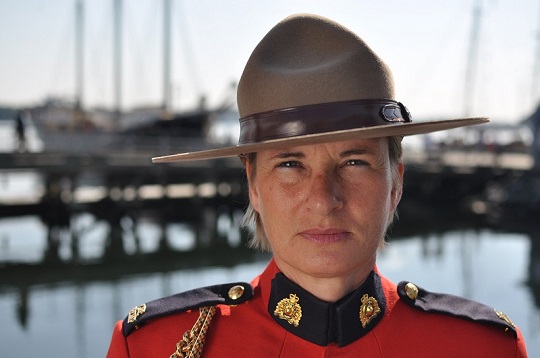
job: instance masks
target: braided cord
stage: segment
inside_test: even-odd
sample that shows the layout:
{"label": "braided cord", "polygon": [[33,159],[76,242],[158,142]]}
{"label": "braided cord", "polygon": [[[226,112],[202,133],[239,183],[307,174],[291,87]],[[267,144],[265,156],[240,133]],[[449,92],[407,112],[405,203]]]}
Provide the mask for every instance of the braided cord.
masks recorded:
{"label": "braided cord", "polygon": [[199,317],[193,327],[189,330],[185,332],[181,340],[176,345],[176,351],[169,358],[199,358],[201,357],[205,341],[207,331],[215,312],[216,308],[215,306],[208,306],[199,308],[200,313]]}

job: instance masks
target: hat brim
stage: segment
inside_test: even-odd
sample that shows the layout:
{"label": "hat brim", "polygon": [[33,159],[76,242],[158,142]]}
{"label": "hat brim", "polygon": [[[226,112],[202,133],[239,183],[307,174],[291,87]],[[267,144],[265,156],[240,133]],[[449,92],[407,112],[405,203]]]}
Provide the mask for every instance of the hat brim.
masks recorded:
{"label": "hat brim", "polygon": [[474,117],[468,118],[433,121],[400,123],[371,127],[367,127],[304,135],[270,140],[259,142],[193,152],[188,152],[162,156],[152,158],[152,163],[165,163],[213,159],[231,157],[266,150],[293,147],[298,146],[350,140],[388,137],[395,136],[404,136],[429,133],[439,131],[475,125],[489,122],[489,119],[485,117]]}

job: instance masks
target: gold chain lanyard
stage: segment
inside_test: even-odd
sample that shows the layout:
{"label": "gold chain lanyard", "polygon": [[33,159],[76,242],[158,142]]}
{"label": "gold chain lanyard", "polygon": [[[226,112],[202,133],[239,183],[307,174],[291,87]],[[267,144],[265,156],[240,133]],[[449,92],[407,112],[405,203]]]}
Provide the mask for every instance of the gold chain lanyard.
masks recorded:
{"label": "gold chain lanyard", "polygon": [[202,353],[207,331],[216,309],[216,306],[199,307],[200,314],[194,326],[189,330],[184,333],[183,337],[176,345],[176,351],[169,358],[200,358]]}

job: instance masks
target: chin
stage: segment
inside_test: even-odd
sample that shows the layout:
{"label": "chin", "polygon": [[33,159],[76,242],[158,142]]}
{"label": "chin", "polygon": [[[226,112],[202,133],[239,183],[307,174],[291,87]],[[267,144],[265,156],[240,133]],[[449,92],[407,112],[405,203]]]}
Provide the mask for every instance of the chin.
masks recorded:
{"label": "chin", "polygon": [[305,264],[306,271],[313,273],[314,276],[323,277],[332,277],[341,276],[349,274],[357,269],[360,263],[347,260],[343,258],[343,255],[338,256],[328,255],[323,256],[315,256],[308,260]]}

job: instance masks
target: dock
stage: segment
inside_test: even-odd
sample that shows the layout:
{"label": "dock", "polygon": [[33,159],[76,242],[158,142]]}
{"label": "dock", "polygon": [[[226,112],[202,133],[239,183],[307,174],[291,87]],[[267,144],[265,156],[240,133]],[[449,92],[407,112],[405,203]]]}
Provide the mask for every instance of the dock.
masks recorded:
{"label": "dock", "polygon": [[[78,233],[71,230],[73,214],[87,213],[92,214],[96,221],[105,222],[111,229],[105,256],[118,255],[125,256],[122,242],[125,229],[121,221],[127,217],[135,223],[143,219],[155,221],[163,228],[163,241],[166,246],[166,226],[172,223],[190,223],[197,234],[195,249],[208,249],[222,245],[226,240],[217,228],[217,217],[224,216],[237,227],[240,217],[248,202],[246,179],[242,164],[238,158],[226,158],[209,161],[196,161],[184,163],[152,164],[150,153],[131,152],[97,153],[60,153],[40,152],[36,153],[0,153],[0,175],[10,173],[39,173],[44,191],[34,202],[13,201],[0,203],[0,218],[35,215],[48,227],[47,258],[53,261],[60,261],[57,251],[61,235],[71,235],[73,250],[77,251],[77,242],[84,239],[84,233]],[[407,217],[409,207],[421,218],[423,212],[417,208],[435,205],[447,207],[449,212],[466,208],[480,215],[487,211],[484,195],[490,186],[503,185],[531,172],[534,162],[532,156],[526,153],[497,152],[467,148],[447,149],[435,152],[405,151],[405,164],[404,193],[400,207],[400,215]],[[246,233],[240,232],[243,241],[247,240]]]}

